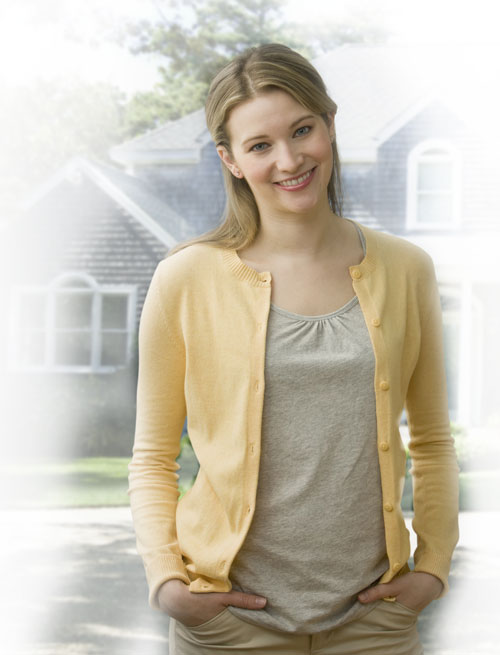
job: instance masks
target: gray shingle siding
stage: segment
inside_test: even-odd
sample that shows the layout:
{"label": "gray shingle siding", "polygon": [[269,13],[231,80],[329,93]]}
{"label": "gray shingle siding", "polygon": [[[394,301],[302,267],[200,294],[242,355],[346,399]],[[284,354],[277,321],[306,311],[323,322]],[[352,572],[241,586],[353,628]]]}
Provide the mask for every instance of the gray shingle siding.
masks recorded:
{"label": "gray shingle siding", "polygon": [[67,271],[80,271],[92,275],[99,284],[133,284],[137,286],[138,297],[137,316],[138,321],[144,297],[156,264],[167,254],[167,248],[132,216],[120,207],[106,194],[84,175],[79,185],[64,181],[40,200],[21,220],[19,225],[13,227],[10,237],[15,245],[23,242],[23,260],[13,260],[9,271],[18,284],[47,284],[56,276]]}
{"label": "gray shingle siding", "polygon": [[198,164],[190,165],[147,166],[135,167],[136,175],[151,184],[157,194],[167,202],[171,208],[186,219],[195,234],[198,235],[216,226],[221,218],[225,204],[225,196],[221,166],[214,144],[210,142],[201,149],[201,159]]}
{"label": "gray shingle siding", "polygon": [[366,225],[378,226],[378,224],[373,212],[373,197],[374,169],[372,164],[358,164],[350,163],[341,165],[343,192],[344,196],[343,209],[343,214],[345,217],[357,220]]}
{"label": "gray shingle siding", "polygon": [[465,127],[449,110],[438,103],[433,103],[407,123],[380,146],[375,166],[374,183],[373,211],[380,223],[388,230],[397,234],[406,232],[408,156],[412,149],[423,141],[430,139],[446,140],[461,150],[466,138]]}

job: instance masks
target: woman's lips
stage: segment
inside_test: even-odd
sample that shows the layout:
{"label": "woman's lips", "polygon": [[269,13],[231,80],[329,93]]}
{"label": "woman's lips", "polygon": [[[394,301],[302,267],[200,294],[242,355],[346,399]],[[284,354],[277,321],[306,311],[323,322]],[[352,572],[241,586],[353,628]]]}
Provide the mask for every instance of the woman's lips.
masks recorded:
{"label": "woman's lips", "polygon": [[282,189],[288,191],[295,191],[300,190],[307,186],[311,181],[315,173],[316,167],[294,178],[290,178],[286,180],[279,182],[273,183]]}

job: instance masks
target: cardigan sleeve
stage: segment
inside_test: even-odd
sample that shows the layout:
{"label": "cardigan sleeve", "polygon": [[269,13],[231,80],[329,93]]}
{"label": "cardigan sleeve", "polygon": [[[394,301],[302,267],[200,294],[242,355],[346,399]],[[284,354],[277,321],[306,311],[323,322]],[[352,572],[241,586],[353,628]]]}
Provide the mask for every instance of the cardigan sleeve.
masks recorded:
{"label": "cardigan sleeve", "polygon": [[161,262],[153,276],[142,310],[138,335],[139,359],[136,424],[132,459],[129,465],[128,490],[138,553],[142,557],[149,589],[149,604],[154,609],[160,609],[157,598],[158,589],[167,579],[178,578],[190,584],[177,541],[175,516],[179,493],[177,471],[179,467],[176,461],[180,451],[180,440],[186,413],[184,393],[185,351],[180,329],[176,325],[175,311],[165,311],[160,294]]}
{"label": "cardigan sleeve", "polygon": [[458,540],[458,468],[453,439],[450,432],[443,346],[442,317],[438,287],[433,264],[429,257],[421,288],[421,335],[419,356],[409,384],[406,401],[406,406],[410,435],[409,450],[412,462],[414,517],[412,524],[417,536],[417,547],[414,554],[415,571],[421,571],[433,574],[443,582],[444,587],[441,597],[449,590],[448,579],[452,554]]}

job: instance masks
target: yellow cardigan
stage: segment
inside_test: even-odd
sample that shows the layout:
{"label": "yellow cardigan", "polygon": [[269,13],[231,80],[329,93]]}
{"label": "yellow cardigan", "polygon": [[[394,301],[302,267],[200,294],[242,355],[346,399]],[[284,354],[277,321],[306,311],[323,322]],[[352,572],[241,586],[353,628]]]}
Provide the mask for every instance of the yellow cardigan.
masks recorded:
{"label": "yellow cardigan", "polygon": [[[242,262],[235,251],[195,243],[158,263],[143,308],[139,331],[139,365],[135,440],[129,470],[129,495],[139,554],[143,558],[149,589],[149,605],[158,610],[157,592],[162,583],[174,577],[185,581],[193,592],[228,591],[232,587],[228,578],[232,561],[243,543],[254,513],[259,469],[261,420],[263,406],[266,329],[271,297],[271,273],[255,271]],[[385,582],[409,570],[410,542],[400,505],[405,474],[405,453],[398,427],[404,405],[410,429],[414,503],[413,526],[419,540],[414,554],[415,570],[435,574],[444,584],[446,593],[451,556],[458,539],[458,469],[449,423],[443,355],[440,300],[432,260],[424,251],[406,240],[359,225],[366,239],[366,255],[361,263],[348,269],[371,337],[376,363],[374,381],[377,414],[378,462],[380,467],[387,552],[390,564],[380,581]],[[177,474],[181,432],[187,414],[189,435],[201,467],[193,488],[178,502]],[[307,462],[297,461],[296,466],[307,466]]]}

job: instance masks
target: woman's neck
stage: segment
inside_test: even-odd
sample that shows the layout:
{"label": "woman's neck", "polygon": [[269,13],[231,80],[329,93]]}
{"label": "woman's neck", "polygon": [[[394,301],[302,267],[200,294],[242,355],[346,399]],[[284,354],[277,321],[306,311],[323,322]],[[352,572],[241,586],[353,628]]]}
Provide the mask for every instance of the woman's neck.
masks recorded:
{"label": "woman's neck", "polygon": [[314,218],[297,215],[261,217],[261,223],[258,234],[250,246],[244,249],[241,254],[245,257],[256,260],[272,257],[278,259],[292,257],[305,260],[315,260],[324,253],[332,251],[332,246],[341,238],[343,219],[328,211],[318,215]]}

